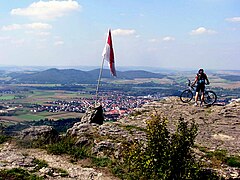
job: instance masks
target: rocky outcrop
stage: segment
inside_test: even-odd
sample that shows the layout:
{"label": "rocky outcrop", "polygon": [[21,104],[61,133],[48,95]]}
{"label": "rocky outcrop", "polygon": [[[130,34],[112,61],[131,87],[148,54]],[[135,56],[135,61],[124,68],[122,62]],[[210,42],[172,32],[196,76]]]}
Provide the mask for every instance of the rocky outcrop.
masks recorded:
{"label": "rocky outcrop", "polygon": [[35,140],[44,140],[44,142],[49,143],[53,142],[57,140],[59,135],[58,133],[53,127],[49,126],[35,126],[22,130],[19,134],[19,138],[22,140],[32,141]]}
{"label": "rocky outcrop", "polygon": [[[5,169],[22,168],[34,173],[47,180],[55,179],[59,180],[63,179],[64,180],[68,179],[81,180],[111,180],[118,179],[113,177],[109,177],[93,168],[84,168],[80,165],[70,163],[68,159],[62,156],[52,155],[47,154],[44,150],[34,149],[21,149],[13,144],[5,143],[0,148],[0,170]],[[46,165],[43,167],[39,167],[38,161],[44,161]]]}
{"label": "rocky outcrop", "polygon": [[[171,132],[175,131],[178,120],[182,118],[189,122],[195,121],[198,125],[198,135],[196,138],[196,144],[200,147],[204,147],[211,151],[219,149],[227,150],[229,155],[240,155],[240,102],[235,101],[225,106],[215,106],[209,107],[205,106],[201,107],[195,107],[193,104],[183,103],[177,97],[169,97],[159,101],[153,102],[145,105],[140,109],[136,109],[132,116],[125,117],[117,122],[109,123],[105,123],[101,126],[89,123],[81,124],[84,122],[77,123],[71,128],[69,129],[67,134],[71,136],[78,137],[80,144],[84,144],[91,136],[93,145],[92,148],[92,154],[99,156],[109,156],[109,153],[114,152],[114,155],[119,154],[120,147],[122,142],[125,141],[139,140],[143,141],[147,138],[144,130],[147,126],[147,122],[151,117],[153,115],[167,117],[169,124],[169,128]],[[217,172],[227,178],[235,178],[240,176],[239,169],[230,167],[225,165]]]}
{"label": "rocky outcrop", "polygon": [[81,122],[84,123],[90,124],[93,123],[100,125],[102,125],[104,120],[103,110],[101,104],[100,106],[93,108],[95,107],[90,107],[85,114],[81,119]]}

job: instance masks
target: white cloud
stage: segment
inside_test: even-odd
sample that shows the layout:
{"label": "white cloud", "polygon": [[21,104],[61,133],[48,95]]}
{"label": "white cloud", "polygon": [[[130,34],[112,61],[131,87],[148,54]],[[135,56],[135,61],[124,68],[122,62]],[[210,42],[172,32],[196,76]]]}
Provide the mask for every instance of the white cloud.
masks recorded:
{"label": "white cloud", "polygon": [[53,44],[56,46],[60,46],[64,44],[64,41],[57,41]]}
{"label": "white cloud", "polygon": [[226,18],[225,20],[231,22],[240,22],[240,17],[234,17],[230,18]]}
{"label": "white cloud", "polygon": [[42,0],[33,3],[28,6],[29,7],[23,8],[12,9],[11,12],[12,15],[26,16],[27,17],[39,19],[44,20],[48,20],[55,19],[59,17],[61,17],[72,11],[78,10],[81,8],[80,4],[76,1],[72,0],[58,1],[54,0],[48,1],[40,1]]}
{"label": "white cloud", "polygon": [[17,45],[17,46],[21,45],[25,43],[25,39],[12,39],[11,42],[13,44]]}
{"label": "white cloud", "polygon": [[47,31],[25,31],[25,34],[29,34],[43,37],[49,36],[51,33]]}
{"label": "white cloud", "polygon": [[29,24],[22,25],[26,27],[24,28],[35,30],[40,30],[38,29],[45,30],[52,29],[52,26],[50,24],[42,23],[33,23]]}
{"label": "white cloud", "polygon": [[209,29],[204,28],[206,27],[200,27],[196,29],[191,31],[190,34],[193,35],[210,34],[215,34],[216,32],[216,31]]}
{"label": "white cloud", "polygon": [[0,41],[4,41],[9,40],[12,38],[8,36],[0,36]]}
{"label": "white cloud", "polygon": [[159,40],[154,38],[152,39],[147,40],[152,43],[160,42],[159,41]]}
{"label": "white cloud", "polygon": [[118,36],[125,36],[137,34],[135,33],[137,32],[133,29],[115,29],[117,30],[113,30],[112,33],[113,35]]}
{"label": "white cloud", "polygon": [[50,24],[42,23],[33,23],[29,24],[15,24],[4,26],[2,28],[3,31],[7,31],[18,30],[22,29],[31,30],[47,30],[52,29],[52,26]]}
{"label": "white cloud", "polygon": [[175,39],[175,38],[171,36],[167,36],[162,39],[164,41],[174,41]]}
{"label": "white cloud", "polygon": [[48,36],[52,33],[48,32],[39,32],[35,35],[44,36]]}
{"label": "white cloud", "polygon": [[22,25],[18,24],[14,24],[10,25],[4,26],[2,28],[3,31],[9,31],[22,29]]}

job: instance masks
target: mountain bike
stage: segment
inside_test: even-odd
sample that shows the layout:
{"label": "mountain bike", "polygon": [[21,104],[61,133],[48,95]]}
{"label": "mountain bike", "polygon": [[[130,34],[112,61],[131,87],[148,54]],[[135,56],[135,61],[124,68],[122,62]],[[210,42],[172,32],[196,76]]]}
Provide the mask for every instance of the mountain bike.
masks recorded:
{"label": "mountain bike", "polygon": [[[180,95],[180,100],[184,103],[186,103],[190,102],[193,98],[194,97],[193,92],[195,91],[195,87],[191,86],[191,82],[188,78],[188,89],[184,90]],[[212,105],[216,102],[217,98],[217,97],[216,93],[211,90],[205,90],[204,93],[204,103],[207,105]],[[199,94],[199,98],[201,98],[201,94]]]}

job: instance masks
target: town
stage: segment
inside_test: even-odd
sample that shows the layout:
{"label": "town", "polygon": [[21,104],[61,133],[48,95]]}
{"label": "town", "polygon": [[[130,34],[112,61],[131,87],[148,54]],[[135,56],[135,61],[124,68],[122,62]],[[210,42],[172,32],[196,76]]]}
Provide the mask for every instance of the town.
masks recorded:
{"label": "town", "polygon": [[[108,93],[108,95],[106,96],[101,97],[97,103],[102,105],[104,110],[105,120],[109,121],[110,120],[116,120],[131,113],[132,113],[135,108],[140,108],[145,104],[150,102],[154,100],[154,98],[150,96],[127,96],[123,94],[116,94]],[[68,112],[85,113],[89,107],[94,107],[95,103],[96,103],[94,98],[84,98],[86,97],[68,101],[64,100],[48,101],[46,103],[39,105],[41,104],[35,104],[31,105],[31,113],[33,113],[44,112],[44,111],[52,113],[63,112]]]}

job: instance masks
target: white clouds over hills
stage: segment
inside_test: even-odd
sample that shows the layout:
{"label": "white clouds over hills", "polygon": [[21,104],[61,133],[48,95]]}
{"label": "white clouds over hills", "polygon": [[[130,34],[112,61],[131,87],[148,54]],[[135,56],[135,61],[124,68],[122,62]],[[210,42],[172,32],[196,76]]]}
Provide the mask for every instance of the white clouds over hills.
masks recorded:
{"label": "white clouds over hills", "polygon": [[55,18],[61,17],[67,14],[67,13],[81,9],[81,8],[80,4],[76,1],[71,0],[61,1],[57,1],[54,0],[50,1],[41,1],[35,2],[31,4],[27,7],[26,8],[22,8],[12,9],[11,11],[11,15],[25,16],[31,18],[35,19],[48,20],[57,19]]}

